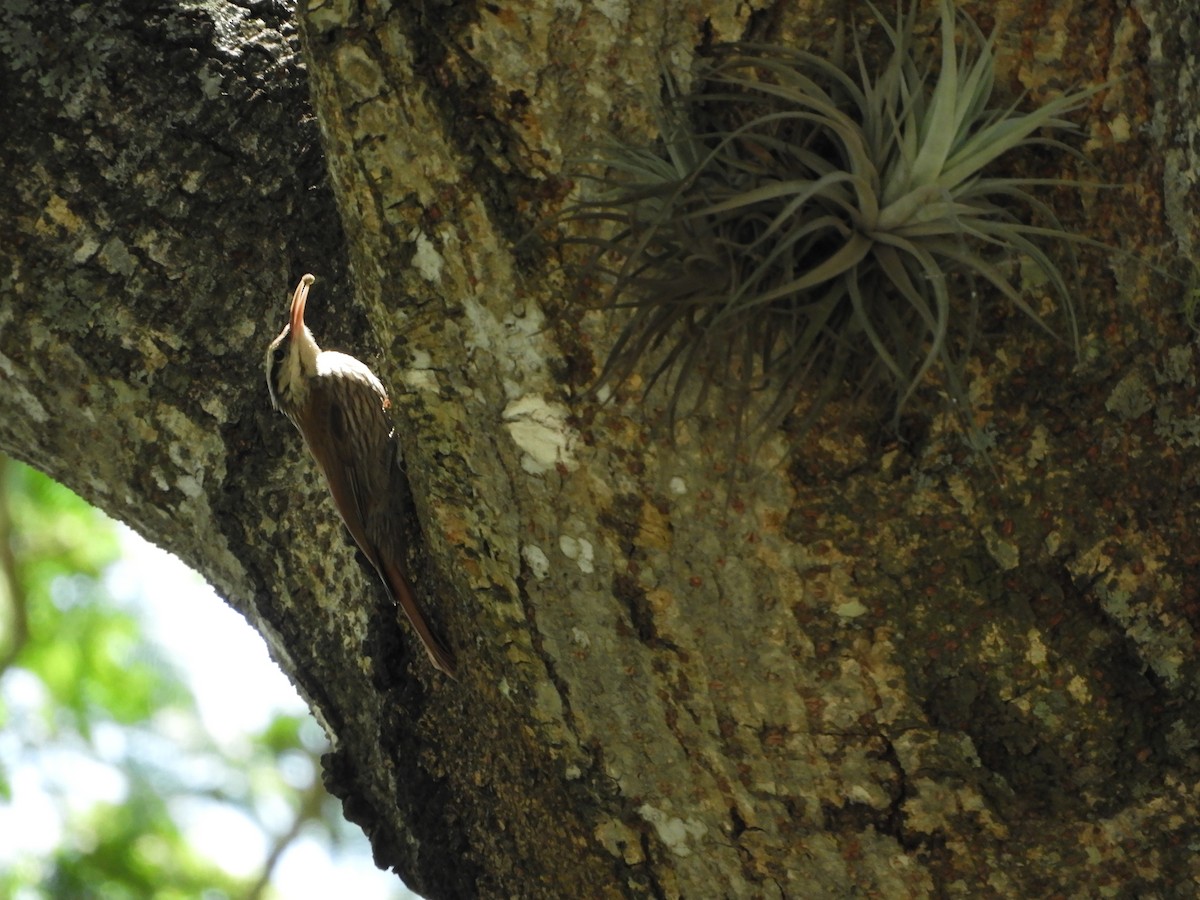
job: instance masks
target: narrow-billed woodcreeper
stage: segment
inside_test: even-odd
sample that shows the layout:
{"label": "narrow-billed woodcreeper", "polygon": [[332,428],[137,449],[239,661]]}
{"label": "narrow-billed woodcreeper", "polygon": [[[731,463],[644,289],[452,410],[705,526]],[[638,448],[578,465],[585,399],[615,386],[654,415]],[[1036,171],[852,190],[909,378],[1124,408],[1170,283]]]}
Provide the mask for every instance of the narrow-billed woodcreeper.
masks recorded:
{"label": "narrow-billed woodcreeper", "polygon": [[305,305],[314,276],[305,273],[292,296],[289,322],[267,350],[266,373],[272,404],[294,422],[325,478],[336,506],[351,535],[376,570],[395,602],[403,609],[436,668],[451,676],[454,672],[454,659],[432,632],[420,610],[404,570],[401,517],[409,491],[390,415],[390,400],[381,382],[364,363],[346,354],[320,350],[304,321]]}

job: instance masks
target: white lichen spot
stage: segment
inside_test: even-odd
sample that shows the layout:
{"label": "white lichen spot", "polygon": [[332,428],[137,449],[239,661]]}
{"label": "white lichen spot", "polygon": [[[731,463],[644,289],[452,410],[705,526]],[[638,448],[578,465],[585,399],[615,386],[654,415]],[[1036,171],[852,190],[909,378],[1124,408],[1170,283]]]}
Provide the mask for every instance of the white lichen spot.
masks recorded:
{"label": "white lichen spot", "polygon": [[219,422],[223,423],[228,421],[228,412],[224,404],[219,398],[214,395],[210,395],[200,400],[200,404],[201,408]]}
{"label": "white lichen spot", "polygon": [[671,478],[669,484],[669,488],[670,492],[678,497],[687,493],[687,487],[685,481],[680,477],[676,476]]}
{"label": "white lichen spot", "polygon": [[1115,116],[1109,121],[1109,126],[1110,136],[1113,141],[1120,143],[1130,140],[1131,132],[1130,121],[1128,117],[1122,113]]}
{"label": "white lichen spot", "polygon": [[401,377],[406,387],[410,390],[437,393],[440,389],[436,371],[433,366],[431,354],[427,350],[418,349],[413,352],[411,365],[403,370]]}
{"label": "white lichen spot", "polygon": [[20,409],[24,416],[40,424],[47,422],[50,418],[49,414],[40,400],[21,385],[16,376],[15,366],[12,360],[4,355],[0,355],[0,371],[4,374],[5,390],[8,391],[10,401],[15,401],[15,406]]}
{"label": "white lichen spot", "polygon": [[1007,651],[1008,644],[1005,637],[996,625],[991,625],[985,631],[982,642],[982,647],[988,654],[988,658],[998,658],[1000,654]]}
{"label": "white lichen spot", "polygon": [[467,296],[462,299],[462,306],[468,324],[466,344],[467,349],[475,349],[491,351],[499,336],[499,328],[494,316],[481,304],[473,297]]}
{"label": "white lichen spot", "polygon": [[310,25],[314,30],[314,34],[321,35],[343,27],[353,18],[352,8],[354,4],[351,0],[333,0],[329,2],[325,0],[308,0],[305,14]]}
{"label": "white lichen spot", "polygon": [[220,71],[213,65],[205,64],[195,71],[195,77],[200,86],[202,93],[207,100],[213,101],[221,97],[224,91],[224,78]]}
{"label": "white lichen spot", "polygon": [[581,628],[574,626],[571,631],[571,639],[574,644],[583,649],[589,649],[591,643],[589,635]]}
{"label": "white lichen spot", "polygon": [[197,478],[190,475],[184,475],[179,478],[176,483],[177,487],[185,496],[193,498],[200,496],[203,491],[201,481]]}
{"label": "white lichen spot", "polygon": [[959,475],[950,475],[947,479],[947,483],[951,496],[957,501],[964,512],[968,514],[972,513],[976,504],[975,493],[967,480]]}
{"label": "white lichen spot", "polygon": [[575,466],[572,451],[576,438],[575,433],[566,423],[567,408],[557,403],[548,403],[540,396],[531,394],[509,403],[503,413],[505,427],[516,445],[523,451],[521,466],[528,474],[539,475],[561,464],[572,470]]}
{"label": "white lichen spot", "polygon": [[1048,654],[1046,646],[1042,641],[1038,632],[1034,630],[1030,630],[1027,635],[1029,645],[1026,655],[1029,662],[1033,665],[1040,668],[1046,664]]}
{"label": "white lichen spot", "polygon": [[1047,553],[1051,556],[1057,556],[1062,543],[1062,533],[1054,529],[1046,535],[1043,543]]}
{"label": "white lichen spot", "polygon": [[1167,383],[1194,386],[1195,382],[1195,375],[1193,363],[1193,349],[1187,345],[1171,347],[1165,354],[1163,366],[1161,370],[1156,371],[1156,379],[1160,384]]}
{"label": "white lichen spot", "polygon": [[1035,464],[1046,458],[1048,453],[1048,433],[1046,427],[1040,424],[1035,426],[1031,434],[1029,448],[1027,452],[1027,459],[1030,464]]}
{"label": "white lichen spot", "polygon": [[868,611],[866,606],[856,599],[854,599],[841,603],[834,607],[834,611],[839,617],[849,619],[860,617]]}
{"label": "white lichen spot", "polygon": [[72,255],[73,261],[78,264],[82,264],[93,257],[99,249],[99,243],[93,236],[86,236],[82,238],[80,243]]}
{"label": "white lichen spot", "polygon": [[1130,372],[1114,388],[1105,402],[1106,409],[1127,421],[1137,419],[1152,408],[1153,403],[1148,386],[1137,372]]}
{"label": "white lichen spot", "polygon": [[1081,705],[1089,705],[1092,701],[1092,697],[1090,689],[1086,681],[1082,676],[1075,675],[1067,685],[1067,692]]}
{"label": "white lichen spot", "polygon": [[52,234],[57,227],[72,233],[78,231],[82,225],[82,220],[72,212],[66,199],[54,193],[48,200],[43,210],[43,214],[34,225],[34,229],[41,234]]}
{"label": "white lichen spot", "polygon": [[133,274],[137,267],[137,263],[124,242],[114,235],[103,247],[99,252],[98,260],[103,267],[112,274],[128,276]]}
{"label": "white lichen spot", "polygon": [[203,180],[203,173],[199,170],[186,172],[180,182],[180,186],[184,192],[194,195],[200,191]]}
{"label": "white lichen spot", "polygon": [[847,799],[854,803],[878,809],[883,808],[887,804],[881,805],[881,800],[879,795],[882,794],[882,790],[878,788],[873,792],[863,785],[852,785],[846,793]]}
{"label": "white lichen spot", "polygon": [[1002,571],[1009,571],[1017,567],[1020,562],[1020,549],[1015,543],[1003,539],[993,527],[989,526],[981,530],[989,554]]}
{"label": "white lichen spot", "polygon": [[413,266],[424,279],[435,284],[440,282],[445,260],[438,252],[429,238],[424,233],[418,232],[415,237],[416,249],[413,259]]}
{"label": "white lichen spot", "polygon": [[503,317],[499,317],[483,302],[495,295],[492,286],[497,278],[505,278],[506,270],[482,272],[475,287],[475,294],[462,297],[462,307],[465,314],[465,347],[469,350],[481,350],[492,354],[498,366],[507,399],[517,399],[520,394],[530,392],[528,385],[535,381],[541,382],[545,370],[547,353],[545,316],[536,302],[528,297],[521,298],[505,297]]}
{"label": "white lichen spot", "polygon": [[569,535],[561,535],[559,541],[560,550],[567,558],[577,563],[581,571],[590,575],[594,570],[594,550],[592,544],[584,538],[576,538]]}
{"label": "white lichen spot", "polygon": [[522,556],[536,580],[540,581],[545,579],[549,572],[550,562],[544,551],[536,545],[530,544],[524,544],[521,549]]}
{"label": "white lichen spot", "polygon": [[661,841],[676,855],[682,857],[690,856],[693,851],[688,845],[689,841],[705,837],[708,828],[701,822],[693,818],[686,821],[678,817],[671,816],[647,803],[638,808],[638,812],[647,822],[653,825]]}
{"label": "white lichen spot", "polygon": [[138,233],[133,244],[153,262],[165,269],[171,269],[174,264],[174,256],[177,244],[175,239],[159,231],[148,229]]}

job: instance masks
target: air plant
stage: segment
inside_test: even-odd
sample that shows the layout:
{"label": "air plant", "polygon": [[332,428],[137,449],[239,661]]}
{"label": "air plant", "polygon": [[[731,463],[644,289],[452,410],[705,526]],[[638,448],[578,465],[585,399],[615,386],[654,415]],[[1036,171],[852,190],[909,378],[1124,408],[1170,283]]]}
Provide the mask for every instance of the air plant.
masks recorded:
{"label": "air plant", "polygon": [[994,40],[944,0],[940,8],[940,58],[915,42],[916,6],[890,24],[874,10],[892,50],[884,68],[873,74],[857,39],[849,66],[780,46],[737,44],[719,49],[699,73],[697,92],[681,96],[669,81],[659,141],[650,147],[616,146],[602,154],[595,197],[571,207],[564,218],[598,235],[570,238],[591,248],[584,269],[588,284],[600,283],[603,306],[633,310],[608,357],[599,384],[622,382],[651,357],[646,390],[665,378],[671,422],[700,402],[688,387],[696,373],[703,392],[717,383],[748,397],[770,387],[754,427],[773,427],[798,408],[805,428],[854,374],[866,389],[883,387],[892,399],[893,425],[927,371],[939,368],[948,395],[966,410],[961,341],[972,338],[980,291],[988,286],[1049,333],[1056,333],[1023,296],[1016,274],[1022,258],[1042,272],[1072,344],[1077,342],[1075,311],[1067,281],[1042,245],[1048,238],[1091,243],[1065,230],[1048,205],[1029,192],[1032,187],[1074,182],[992,176],[986,169],[1002,155],[1034,143],[1074,152],[1046,134],[1073,129],[1064,116],[1081,105],[1096,89],[1062,95],[1028,111],[994,101]]}

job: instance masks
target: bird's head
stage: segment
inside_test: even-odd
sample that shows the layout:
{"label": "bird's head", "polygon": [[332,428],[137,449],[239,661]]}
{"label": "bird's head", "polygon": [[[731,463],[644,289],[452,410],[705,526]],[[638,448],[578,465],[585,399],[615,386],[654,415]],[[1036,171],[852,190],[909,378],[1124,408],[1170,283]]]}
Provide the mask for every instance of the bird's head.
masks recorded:
{"label": "bird's head", "polygon": [[268,347],[265,364],[268,387],[273,407],[286,410],[299,405],[306,391],[308,379],[315,375],[317,355],[320,351],[310,331],[304,323],[304,312],[309,289],[316,279],[310,274],[305,274],[301,279],[292,296],[288,323]]}

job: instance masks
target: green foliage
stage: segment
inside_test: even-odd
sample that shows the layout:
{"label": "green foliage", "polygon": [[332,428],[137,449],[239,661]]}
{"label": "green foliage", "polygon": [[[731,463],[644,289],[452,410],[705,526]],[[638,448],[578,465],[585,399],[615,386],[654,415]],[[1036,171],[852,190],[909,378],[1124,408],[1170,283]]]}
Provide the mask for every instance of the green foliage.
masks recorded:
{"label": "green foliage", "polygon": [[[62,839],[48,857],[13,856],[11,844],[0,848],[0,896],[137,898],[252,897],[268,893],[271,869],[290,840],[317,830],[332,844],[339,835],[340,809],[326,798],[318,776],[311,718],[282,714],[231,747],[219,747],[203,729],[193,696],[170,659],[143,637],[138,614],[109,597],[104,578],[120,553],[114,523],[46,476],[0,457],[0,798],[13,800],[12,774],[21,771],[26,792],[33,776],[46,796],[46,817],[57,820]],[[261,831],[268,850],[258,877],[232,876],[192,848],[185,822],[198,809],[242,816]]]}
{"label": "green foliage", "polygon": [[86,845],[63,847],[55,854],[44,889],[52,897],[101,896],[107,898],[177,897],[181,900],[204,893],[211,897],[244,895],[247,887],[241,880],[231,877],[193,852],[171,815],[163,796],[149,784],[141,783],[119,804],[100,804],[74,824],[76,834],[87,838]]}
{"label": "green foliage", "polygon": [[58,728],[72,728],[86,737],[95,719],[125,723],[144,721],[156,710],[190,702],[186,690],[168,663],[140,640],[139,625],[130,613],[106,604],[101,578],[106,568],[118,558],[118,544],[110,521],[64,487],[26,467],[9,464],[4,467],[4,490],[12,523],[13,596],[7,608],[24,621],[23,634],[16,629],[6,629],[7,634],[20,637],[20,645],[6,648],[12,662],[37,675],[49,694]]}
{"label": "green foliage", "polygon": [[601,374],[600,384],[625,380],[657,352],[646,387],[665,381],[672,421],[702,401],[710,384],[721,383],[745,409],[757,393],[768,397],[752,427],[772,428],[801,403],[801,432],[855,374],[863,391],[883,390],[892,397],[892,426],[926,374],[935,367],[959,409],[967,409],[962,352],[974,339],[981,289],[995,291],[1040,327],[1052,331],[1022,292],[1021,267],[1035,271],[1057,302],[1063,336],[1076,343],[1075,312],[1066,279],[1043,247],[1045,240],[1087,241],[1064,230],[1051,209],[1029,189],[1068,182],[1011,178],[988,173],[998,157],[1031,145],[1067,150],[1042,132],[1071,129],[1065,117],[1093,92],[1066,94],[1025,112],[994,101],[994,42],[944,0],[940,8],[940,54],[934,59],[914,36],[917,6],[891,24],[877,15],[892,52],[882,70],[873,71],[858,43],[849,66],[780,46],[736,44],[720,48],[700,72],[696,94],[669,97],[659,142],[651,147],[615,146],[601,156],[597,198],[577,204],[564,216],[590,250],[582,285],[605,284],[604,306],[633,309]]}

